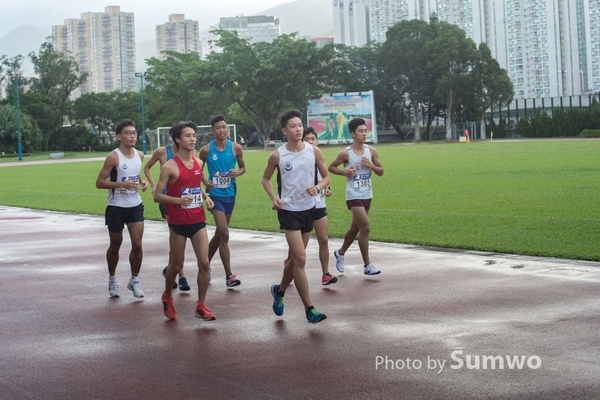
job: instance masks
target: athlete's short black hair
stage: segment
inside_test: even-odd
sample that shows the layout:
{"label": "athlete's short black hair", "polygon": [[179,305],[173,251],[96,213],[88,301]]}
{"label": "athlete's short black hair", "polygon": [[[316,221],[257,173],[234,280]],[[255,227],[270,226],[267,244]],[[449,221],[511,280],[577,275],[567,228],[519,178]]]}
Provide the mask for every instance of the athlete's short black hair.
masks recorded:
{"label": "athlete's short black hair", "polygon": [[296,117],[302,119],[303,114],[298,110],[294,109],[291,109],[281,114],[280,119],[280,123],[282,128],[286,127],[289,120]]}
{"label": "athlete's short black hair", "polygon": [[197,126],[194,122],[190,121],[180,121],[171,127],[169,132],[172,140],[178,149],[179,147],[179,143],[174,139],[180,138],[181,136],[182,130],[187,127],[191,128],[195,131],[197,131]]}
{"label": "athlete's short black hair", "polygon": [[312,134],[316,136],[318,139],[318,135],[317,133],[313,127],[307,126],[309,127],[304,128],[303,134],[302,138],[304,139],[304,137],[310,134]]}
{"label": "athlete's short black hair", "polygon": [[133,120],[129,119],[124,119],[116,125],[115,130],[115,132],[117,135],[122,133],[122,131],[125,127],[130,126],[134,127],[135,129],[135,124]]}
{"label": "athlete's short black hair", "polygon": [[215,124],[221,121],[225,121],[227,123],[226,119],[224,115],[219,114],[219,115],[214,116],[211,121],[211,127],[214,127]]}
{"label": "athlete's short black hair", "polygon": [[365,125],[366,127],[366,122],[364,119],[360,118],[353,118],[348,124],[349,131],[351,132],[355,132],[358,127],[362,125]]}

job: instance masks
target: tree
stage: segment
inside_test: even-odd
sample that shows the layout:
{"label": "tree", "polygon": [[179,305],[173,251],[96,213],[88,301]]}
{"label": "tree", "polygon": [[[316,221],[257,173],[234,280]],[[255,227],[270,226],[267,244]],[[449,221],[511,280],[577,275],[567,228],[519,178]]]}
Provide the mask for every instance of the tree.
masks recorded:
{"label": "tree", "polygon": [[452,122],[454,95],[461,77],[469,73],[473,67],[476,51],[475,43],[471,39],[467,38],[464,30],[457,26],[441,21],[436,21],[431,23],[434,34],[433,39],[427,43],[423,50],[428,54],[427,69],[432,70],[439,71],[439,75],[437,75],[435,86],[435,94],[438,101],[445,102],[447,111],[446,116],[446,140],[451,140],[452,136]]}
{"label": "tree", "polygon": [[197,53],[164,52],[166,59],[151,58],[147,62],[149,67],[147,71],[149,78],[145,91],[148,121],[157,126],[170,126],[175,122],[181,120],[191,120],[199,122],[210,119],[210,115],[219,112],[223,112],[230,105],[214,94],[214,90],[208,84],[205,72],[205,62],[200,59]]}
{"label": "tree", "polygon": [[378,120],[391,125],[400,136],[402,132],[405,85],[406,80],[403,75],[383,63],[383,45],[375,43],[370,43],[361,47],[336,45],[336,58],[334,66],[335,75],[331,77],[335,86],[334,90],[341,92],[356,92],[373,90],[375,95],[375,111],[381,116]]}
{"label": "tree", "polygon": [[217,44],[223,51],[210,54],[204,66],[204,76],[212,91],[211,97],[232,104],[237,104],[251,122],[255,129],[266,139],[273,132],[280,113],[288,108],[306,108],[309,100],[318,97],[329,88],[326,84],[330,75],[329,68],[334,57],[333,46],[329,46],[319,49],[314,42],[310,42],[304,39],[299,39],[294,35],[281,35],[270,43],[265,42],[251,43],[247,40],[238,37],[236,32],[218,30],[213,32],[219,37]]}
{"label": "tree", "polygon": [[44,96],[48,99],[47,103],[53,110],[43,114],[43,120],[38,119],[38,123],[43,127],[47,151],[52,134],[58,134],[58,144],[63,146],[61,134],[64,116],[66,115],[67,103],[72,92],[87,79],[87,73],[79,73],[79,66],[73,58],[54,49],[52,43],[48,41],[42,44],[38,53],[32,52],[29,57],[33,64],[36,77],[31,79],[31,92],[38,95]]}
{"label": "tree", "polygon": [[481,43],[478,48],[472,72],[474,87],[474,98],[475,108],[478,113],[478,118],[480,122],[481,134],[482,139],[486,138],[485,112],[492,107],[496,107],[501,108],[508,105],[512,100],[514,95],[513,86],[506,70],[501,68],[498,62],[492,57],[491,52],[485,43]]}
{"label": "tree", "polygon": [[408,21],[401,21],[390,28],[386,34],[386,40],[383,46],[381,60],[382,67],[389,75],[396,74],[396,80],[402,80],[414,120],[414,137],[417,142],[421,141],[420,125],[422,118],[421,112],[422,106],[433,93],[433,74],[427,62],[430,55],[423,50],[432,39],[432,31],[430,25],[424,21],[415,19]]}
{"label": "tree", "polygon": [[[18,139],[16,127],[16,110],[14,106],[10,104],[0,105],[0,151],[7,153],[17,153]],[[21,113],[21,141],[24,152],[29,152],[33,151],[41,137],[41,131],[31,116]]]}

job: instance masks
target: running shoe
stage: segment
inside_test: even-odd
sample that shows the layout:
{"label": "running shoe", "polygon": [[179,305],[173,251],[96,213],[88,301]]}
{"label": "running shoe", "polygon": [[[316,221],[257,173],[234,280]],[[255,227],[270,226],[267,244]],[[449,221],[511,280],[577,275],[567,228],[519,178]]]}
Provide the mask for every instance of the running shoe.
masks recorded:
{"label": "running shoe", "polygon": [[174,301],[173,296],[167,297],[165,292],[164,294],[164,291],[161,297],[164,313],[167,318],[171,320],[173,320],[177,318],[177,312],[174,306]]}
{"label": "running shoe", "polygon": [[322,276],[322,285],[329,285],[337,282],[338,280],[338,278],[334,276],[329,273],[327,273]]}
{"label": "running shoe", "polygon": [[110,297],[119,297],[119,288],[117,283],[115,282],[110,282],[109,280],[109,293]]}
{"label": "running shoe", "polygon": [[242,283],[241,282],[237,277],[235,274],[230,274],[228,278],[226,280],[226,286],[229,288],[236,287],[234,286],[238,286]]}
{"label": "running shoe", "polygon": [[[184,277],[180,278],[179,279],[179,289],[182,291],[188,291],[191,289],[186,278]],[[175,286],[173,287],[176,287],[176,283]]]}
{"label": "running shoe", "polygon": [[328,317],[324,314],[319,312],[315,309],[313,307],[311,310],[307,310],[306,313],[307,322],[315,324],[327,318]]}
{"label": "running shoe", "polygon": [[283,314],[284,310],[284,300],[283,296],[279,295],[279,285],[276,284],[271,286],[271,293],[273,297],[274,301],[272,306],[273,310],[276,315],[280,316]]}
{"label": "running shoe", "polygon": [[367,275],[376,275],[381,273],[381,271],[376,268],[370,263],[364,267],[364,274]]}
{"label": "running shoe", "polygon": [[[168,267],[165,267],[162,272],[163,277],[166,278],[166,274],[167,270]],[[177,282],[174,282],[173,284],[173,288],[176,289],[178,287]]]}
{"label": "running shoe", "polygon": [[343,273],[345,268],[344,256],[339,253],[339,250],[335,250],[334,253],[334,254],[336,261],[336,269],[341,273]]}
{"label": "running shoe", "polygon": [[135,298],[143,298],[144,294],[140,285],[140,283],[139,279],[130,279],[128,283],[127,288],[133,292]]}
{"label": "running shoe", "polygon": [[205,304],[201,303],[197,303],[197,305],[195,313],[195,317],[200,318],[201,318],[206,321],[211,321],[216,319],[216,318],[206,306]]}

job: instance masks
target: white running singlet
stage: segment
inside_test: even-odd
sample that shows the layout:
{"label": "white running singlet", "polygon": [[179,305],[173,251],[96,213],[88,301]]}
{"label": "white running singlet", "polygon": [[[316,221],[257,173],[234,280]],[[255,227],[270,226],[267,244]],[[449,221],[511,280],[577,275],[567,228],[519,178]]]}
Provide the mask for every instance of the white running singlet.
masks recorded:
{"label": "white running singlet", "polygon": [[368,145],[364,145],[364,150],[362,155],[358,155],[352,151],[351,146],[347,146],[347,150],[349,155],[349,161],[345,169],[346,170],[354,166],[356,173],[353,177],[347,177],[346,194],[346,200],[353,200],[358,199],[363,200],[372,199],[373,195],[372,191],[371,180],[372,170],[364,165],[363,167],[361,160],[363,156],[372,162],[372,157]]}
{"label": "white running singlet", "polygon": [[279,159],[277,179],[279,196],[282,202],[282,209],[290,211],[303,211],[311,209],[315,206],[315,197],[311,196],[307,191],[308,187],[315,185],[315,174],[316,162],[313,145],[303,143],[304,149],[299,152],[290,152],[285,145],[279,147],[277,151],[279,152]]}
{"label": "white running singlet", "polygon": [[[120,182],[133,180],[139,182],[140,180],[140,172],[142,165],[142,160],[138,151],[134,149],[134,156],[130,158],[125,157],[118,147],[117,149],[113,150],[118,156],[120,164],[110,172],[110,182]],[[124,188],[116,188],[108,191],[108,205],[128,208],[137,206],[142,203],[142,199],[137,188],[133,190],[129,190]]]}

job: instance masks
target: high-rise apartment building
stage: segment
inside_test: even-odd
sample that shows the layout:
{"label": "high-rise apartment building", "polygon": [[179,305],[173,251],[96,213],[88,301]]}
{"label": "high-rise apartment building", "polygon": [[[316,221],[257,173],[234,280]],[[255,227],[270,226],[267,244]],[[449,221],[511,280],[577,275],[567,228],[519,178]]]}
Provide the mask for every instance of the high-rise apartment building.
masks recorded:
{"label": "high-rise apartment building", "polygon": [[119,6],[107,6],[104,12],[97,13],[87,12],[82,14],[80,19],[65,19],[65,25],[53,26],[53,44],[56,49],[68,53],[79,63],[80,71],[88,73],[88,80],[73,92],[73,96],[77,97],[87,92],[102,92],[136,90],[135,65],[135,37],[134,14],[121,11]]}
{"label": "high-rise apartment building", "polygon": [[[502,67],[507,70],[514,86],[516,99],[577,95],[600,91],[600,0],[331,0],[334,8],[334,32],[335,42],[350,45],[363,45],[362,41],[349,39],[361,36],[362,32],[369,32],[368,40],[383,42],[388,29],[400,20],[421,19],[428,21],[431,14],[436,13],[439,19],[460,26],[476,44],[485,42]],[[366,21],[349,12],[358,7],[365,8]]]}
{"label": "high-rise apartment building", "polygon": [[186,20],[184,14],[173,14],[169,16],[169,21],[161,25],[156,26],[156,52],[158,58],[164,58],[163,51],[172,51],[182,53],[194,52],[199,53],[200,51],[199,28],[198,21]]}
{"label": "high-rise apartment building", "polygon": [[[271,42],[281,34],[281,31],[279,19],[273,16],[259,15],[261,16],[249,16],[227,17],[220,18],[219,29],[232,31],[236,31],[240,38],[247,39],[250,43],[267,42]],[[200,53],[202,59],[206,59],[207,55],[214,52],[220,52],[221,50],[217,44],[218,37],[210,33],[200,38]]]}
{"label": "high-rise apartment building", "polygon": [[271,42],[281,34],[281,31],[279,19],[273,16],[260,15],[258,16],[248,16],[228,17],[220,18],[219,29],[234,31],[237,31],[239,37],[247,39],[252,43],[263,42]]}
{"label": "high-rise apartment building", "polygon": [[369,0],[331,0],[333,5],[334,38],[334,42],[344,44],[350,46],[362,46],[371,41],[369,6]]}

